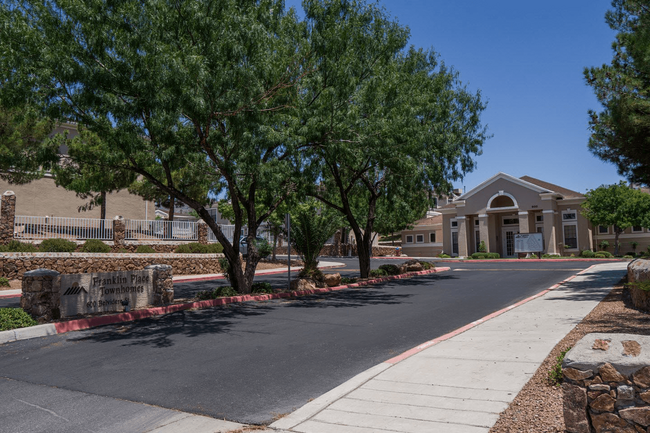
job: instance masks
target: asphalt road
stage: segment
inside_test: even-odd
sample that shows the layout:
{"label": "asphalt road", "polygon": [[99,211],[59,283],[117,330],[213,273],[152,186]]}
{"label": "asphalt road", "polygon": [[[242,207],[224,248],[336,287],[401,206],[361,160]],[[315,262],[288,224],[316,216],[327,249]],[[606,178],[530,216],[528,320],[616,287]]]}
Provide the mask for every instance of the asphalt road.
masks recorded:
{"label": "asphalt road", "polygon": [[[186,311],[140,321],[0,345],[0,377],[174,409],[245,423],[264,423],[281,414],[290,412],[363,371],[419,344],[442,335],[538,292],[591,265],[587,262],[553,262],[513,261],[512,263],[446,262],[439,265],[452,267],[450,271],[299,299],[240,304],[204,310]],[[223,283],[211,281],[175,285],[178,292],[187,294]],[[350,276],[359,272],[356,260],[336,259],[349,265],[341,272]],[[286,273],[263,278],[275,285],[286,285]],[[373,269],[382,263],[401,263],[396,260],[373,260]],[[0,427],[5,417],[14,416],[0,407]],[[12,398],[5,390],[2,398]]]}

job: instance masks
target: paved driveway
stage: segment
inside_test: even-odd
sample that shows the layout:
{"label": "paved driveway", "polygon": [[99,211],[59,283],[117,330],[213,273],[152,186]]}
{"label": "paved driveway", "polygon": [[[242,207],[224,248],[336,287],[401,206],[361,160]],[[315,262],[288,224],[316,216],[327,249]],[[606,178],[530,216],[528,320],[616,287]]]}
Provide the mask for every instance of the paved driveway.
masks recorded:
{"label": "paved driveway", "polygon": [[[324,295],[257,303],[248,303],[198,311],[186,311],[141,321],[8,344],[0,347],[0,377],[42,385],[149,404],[246,423],[262,423],[293,410],[370,367],[424,342],[451,331],[540,291],[589,266],[588,262],[513,262],[502,263],[449,263],[453,270],[442,273],[394,281],[371,287],[345,290]],[[193,291],[216,283],[179,284],[178,290]],[[287,279],[285,274],[266,278],[276,285]],[[354,274],[357,261],[350,260],[344,273]],[[0,408],[0,427],[4,417],[13,416]]]}

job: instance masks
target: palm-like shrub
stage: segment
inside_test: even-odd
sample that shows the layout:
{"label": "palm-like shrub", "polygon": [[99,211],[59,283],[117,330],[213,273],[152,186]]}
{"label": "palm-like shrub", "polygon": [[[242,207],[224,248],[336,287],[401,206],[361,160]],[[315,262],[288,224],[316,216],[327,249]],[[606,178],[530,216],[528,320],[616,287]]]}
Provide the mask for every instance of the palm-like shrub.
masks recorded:
{"label": "palm-like shrub", "polygon": [[291,225],[291,243],[301,256],[304,263],[304,269],[302,274],[310,275],[316,271],[318,263],[317,259],[322,249],[327,241],[336,231],[338,227],[338,220],[327,215],[318,215],[311,209],[303,209],[297,213]]}

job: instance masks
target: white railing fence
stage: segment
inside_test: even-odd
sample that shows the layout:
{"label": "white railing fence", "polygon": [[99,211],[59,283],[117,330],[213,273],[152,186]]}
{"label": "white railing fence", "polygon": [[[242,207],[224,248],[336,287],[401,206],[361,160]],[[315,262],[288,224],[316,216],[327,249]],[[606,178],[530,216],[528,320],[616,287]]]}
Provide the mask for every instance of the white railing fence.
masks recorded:
{"label": "white railing fence", "polygon": [[37,216],[15,216],[14,225],[14,238],[19,239],[35,240],[53,238],[61,238],[75,240],[95,239],[106,240],[113,240],[113,225],[112,220],[106,219],[76,218]]}
{"label": "white railing fence", "polygon": [[[219,225],[222,231],[228,240],[232,244],[233,240],[235,225]],[[271,232],[265,227],[259,227],[258,230],[257,236],[263,237],[265,239],[270,243],[272,243],[273,239]],[[208,227],[208,242],[218,242],[214,233]],[[242,236],[246,236],[248,233],[248,227],[242,227]]]}
{"label": "white railing fence", "polygon": [[194,222],[184,221],[148,220],[125,220],[125,240],[152,241],[173,240],[194,241],[198,241],[198,223]]}

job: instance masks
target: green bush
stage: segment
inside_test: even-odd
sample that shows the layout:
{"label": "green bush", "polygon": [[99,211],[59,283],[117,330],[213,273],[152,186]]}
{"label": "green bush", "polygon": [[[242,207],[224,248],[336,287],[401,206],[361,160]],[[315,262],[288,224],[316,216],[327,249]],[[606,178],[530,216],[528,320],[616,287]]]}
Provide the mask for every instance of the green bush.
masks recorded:
{"label": "green bush", "polygon": [[39,324],[21,308],[0,308],[0,331],[3,331],[32,326]]}
{"label": "green bush", "polygon": [[44,252],[74,252],[77,247],[77,243],[73,242],[63,239],[58,238],[49,239],[43,240],[39,246],[39,251]]}
{"label": "green bush", "polygon": [[425,261],[419,261],[423,268],[423,270],[429,270],[435,267],[435,265],[429,262]]}
{"label": "green bush", "polygon": [[270,283],[266,282],[257,282],[252,285],[251,293],[268,293],[270,294],[275,293],[274,292]]}
{"label": "green bush", "polygon": [[607,258],[606,252],[604,251],[599,251],[601,252],[596,252],[594,257],[597,258]]}
{"label": "green bush", "polygon": [[324,281],[324,276],[321,270],[317,268],[308,268],[304,267],[299,273],[299,277],[302,278],[309,278],[316,281]]}
{"label": "green bush", "polygon": [[269,243],[269,242],[264,239],[265,240],[255,240],[255,244],[258,251],[259,256],[262,258],[266,258],[271,255],[272,251],[272,247]]}
{"label": "green bush", "polygon": [[485,259],[489,253],[477,252],[476,252],[471,255],[472,260],[473,259]]}
{"label": "green bush", "polygon": [[370,271],[370,277],[376,278],[381,277],[389,275],[388,274],[385,270],[381,269],[375,269]]}
{"label": "green bush", "polygon": [[353,284],[357,282],[357,278],[341,277],[341,284],[344,285]]}
{"label": "green bush", "polygon": [[601,249],[605,251],[609,246],[610,245],[608,241],[607,240],[603,240],[599,245],[601,248]]}
{"label": "green bush", "polygon": [[216,288],[211,291],[204,291],[198,292],[196,296],[199,300],[203,300],[216,299],[222,297],[228,297],[237,296],[238,294],[236,290],[230,286],[221,286]]}
{"label": "green bush", "polygon": [[613,254],[607,251],[601,251],[600,253],[604,255],[607,258],[612,258],[613,256]]}
{"label": "green bush", "polygon": [[586,258],[594,258],[595,254],[593,251],[589,250],[585,250],[580,253],[580,255],[581,257]]}
{"label": "green bush", "polygon": [[138,246],[135,252],[138,253],[156,253],[156,252],[151,246],[147,245],[142,245]]}
{"label": "green bush", "polygon": [[632,255],[625,255],[621,258],[628,259],[632,259],[635,257]]}
{"label": "green bush", "polygon": [[487,248],[485,243],[484,241],[480,241],[478,248],[478,251],[484,253],[488,252],[487,251]]}
{"label": "green bush", "polygon": [[500,258],[500,254],[498,253],[487,253],[486,258],[491,259],[498,259]]}
{"label": "green bush", "polygon": [[451,258],[451,256],[447,254],[443,253],[442,253],[437,256],[440,258]]}
{"label": "green bush", "polygon": [[563,383],[562,363],[564,358],[566,354],[572,347],[568,347],[568,348],[561,352],[559,356],[556,357],[556,362],[552,367],[548,375],[548,383],[554,386],[559,386]]}
{"label": "green bush", "polygon": [[181,244],[175,249],[175,253],[186,254],[217,254],[223,252],[223,247],[220,243],[210,244],[205,245],[198,243]]}
{"label": "green bush", "polygon": [[379,266],[378,270],[379,269],[385,271],[387,275],[398,275],[399,273],[399,267],[393,264],[386,264]]}
{"label": "green bush", "polygon": [[15,240],[11,240],[8,244],[0,246],[0,252],[38,252],[38,247],[33,244],[29,243],[23,243],[19,241]]}
{"label": "green bush", "polygon": [[100,240],[96,239],[89,239],[83,244],[80,250],[81,252],[96,253],[107,253],[111,251],[111,247]]}
{"label": "green bush", "polygon": [[0,287],[10,287],[10,283],[8,278],[4,277],[0,277]]}

